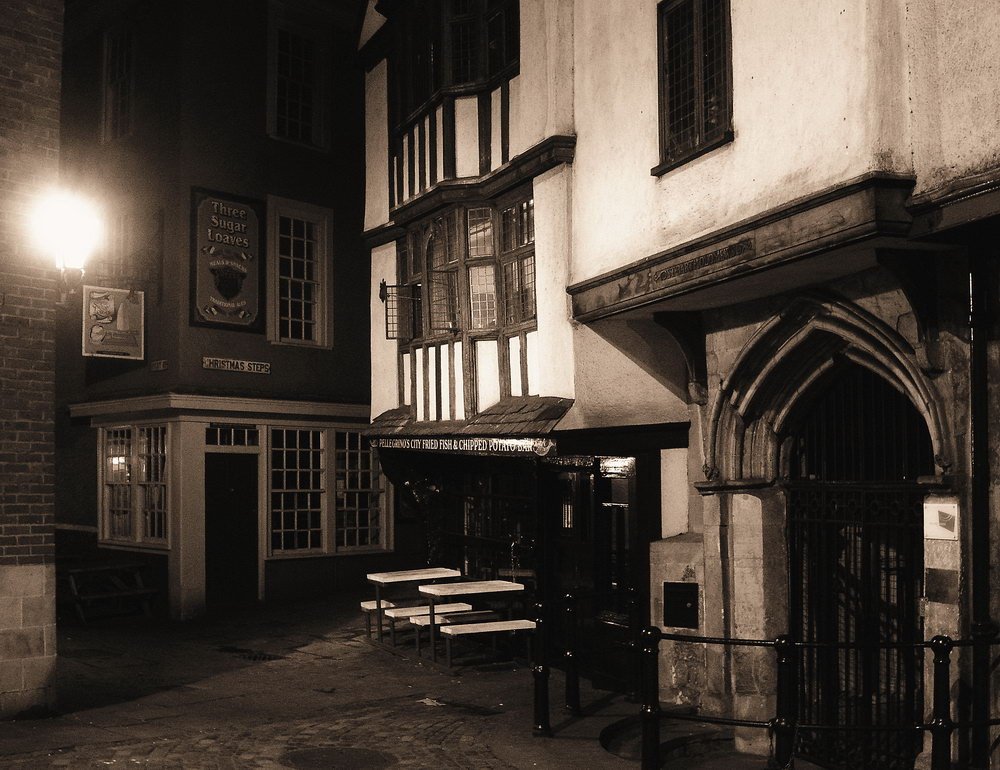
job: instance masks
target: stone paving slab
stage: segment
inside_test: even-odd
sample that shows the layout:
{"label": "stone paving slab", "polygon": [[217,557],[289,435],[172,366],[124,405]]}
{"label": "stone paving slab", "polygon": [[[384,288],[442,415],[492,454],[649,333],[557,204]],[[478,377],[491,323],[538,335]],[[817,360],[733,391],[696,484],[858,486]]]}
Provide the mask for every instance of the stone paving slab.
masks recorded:
{"label": "stone paving slab", "polygon": [[[355,595],[339,599],[252,608],[182,625],[143,618],[111,619],[82,626],[67,621],[60,626],[58,680],[61,712],[49,718],[0,723],[0,767],[12,769],[137,767],[155,769],[349,768],[359,770],[386,768],[637,768],[639,764],[604,752],[597,739],[602,727],[638,712],[638,705],[582,684],[582,703],[600,707],[599,712],[573,719],[558,707],[563,693],[559,671],[553,671],[551,691],[553,739],[531,736],[533,679],[524,662],[451,670],[416,659],[409,643],[394,650],[368,642]],[[758,768],[758,760],[734,755],[708,768]]]}
{"label": "stone paving slab", "polygon": [[[262,608],[191,624],[173,624],[137,618],[61,627],[58,689],[63,712],[50,718],[1,724],[0,766],[11,769],[140,767],[147,768],[426,768],[635,767],[602,751],[596,737],[602,724],[579,720],[550,740],[531,737],[532,674],[523,663],[478,670],[450,671],[417,660],[405,646],[391,653],[368,642],[354,600]],[[553,709],[553,721],[559,726],[560,713]]]}

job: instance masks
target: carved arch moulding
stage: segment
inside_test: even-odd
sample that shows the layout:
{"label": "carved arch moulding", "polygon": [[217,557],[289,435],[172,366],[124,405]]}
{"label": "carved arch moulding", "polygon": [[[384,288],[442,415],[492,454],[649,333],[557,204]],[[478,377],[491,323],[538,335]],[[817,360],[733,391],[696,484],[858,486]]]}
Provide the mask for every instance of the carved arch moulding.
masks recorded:
{"label": "carved arch moulding", "polygon": [[781,313],[768,320],[741,349],[712,406],[709,418],[704,472],[709,484],[774,483],[782,474],[782,439],[787,433],[796,408],[816,382],[841,362],[849,361],[871,370],[908,398],[925,421],[931,441],[937,474],[946,474],[953,465],[951,445],[947,442],[939,401],[910,344],[883,321],[853,303],[828,294],[816,292],[797,296]]}

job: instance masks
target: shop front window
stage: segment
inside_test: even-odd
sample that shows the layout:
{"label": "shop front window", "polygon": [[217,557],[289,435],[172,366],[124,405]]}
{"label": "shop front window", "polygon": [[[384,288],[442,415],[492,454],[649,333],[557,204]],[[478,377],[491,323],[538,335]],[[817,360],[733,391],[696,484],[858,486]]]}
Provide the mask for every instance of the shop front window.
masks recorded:
{"label": "shop front window", "polygon": [[104,429],[101,434],[102,484],[100,519],[101,540],[121,544],[165,545],[167,541],[167,430],[165,425],[148,426],[122,426]]}

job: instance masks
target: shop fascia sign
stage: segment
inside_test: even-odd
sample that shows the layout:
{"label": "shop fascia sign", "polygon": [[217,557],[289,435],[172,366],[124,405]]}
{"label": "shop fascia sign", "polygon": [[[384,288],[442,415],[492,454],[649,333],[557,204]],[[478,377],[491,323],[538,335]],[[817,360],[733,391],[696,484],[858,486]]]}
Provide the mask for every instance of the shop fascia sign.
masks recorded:
{"label": "shop fascia sign", "polygon": [[375,449],[393,449],[490,455],[546,456],[555,452],[556,444],[553,439],[536,437],[530,438],[458,436],[450,437],[372,437],[369,444]]}

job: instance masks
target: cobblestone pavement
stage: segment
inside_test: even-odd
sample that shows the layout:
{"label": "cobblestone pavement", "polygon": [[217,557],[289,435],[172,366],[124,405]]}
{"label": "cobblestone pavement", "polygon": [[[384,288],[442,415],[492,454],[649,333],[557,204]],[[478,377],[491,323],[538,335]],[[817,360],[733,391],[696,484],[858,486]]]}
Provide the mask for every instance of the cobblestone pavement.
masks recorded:
{"label": "cobblestone pavement", "polygon": [[[355,602],[314,602],[249,610],[183,625],[130,617],[95,622],[85,627],[67,622],[60,625],[59,702],[55,716],[0,724],[0,768],[302,768],[425,768],[636,767],[603,751],[596,738],[602,726],[635,710],[636,706],[609,700],[602,716],[566,722],[553,708],[554,739],[531,737],[531,672],[520,662],[450,671],[416,660],[409,645],[393,652],[368,643]],[[585,692],[585,701],[601,699],[604,694]],[[561,693],[557,678],[553,682],[553,703]]]}

